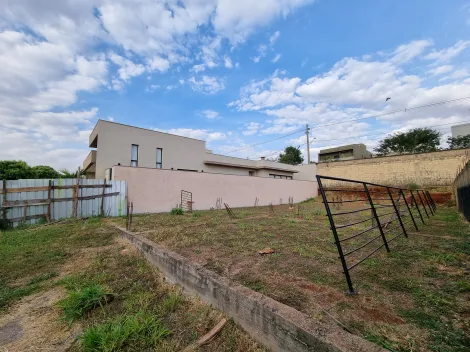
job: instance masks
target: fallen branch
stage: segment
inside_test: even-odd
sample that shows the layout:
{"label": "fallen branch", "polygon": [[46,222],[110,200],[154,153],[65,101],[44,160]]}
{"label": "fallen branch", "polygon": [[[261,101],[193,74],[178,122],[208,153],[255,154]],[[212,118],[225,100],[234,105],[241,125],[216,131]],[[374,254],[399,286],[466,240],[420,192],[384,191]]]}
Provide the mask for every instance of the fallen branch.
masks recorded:
{"label": "fallen branch", "polygon": [[194,343],[185,348],[182,352],[188,352],[192,351],[201,346],[207,343],[218,333],[219,333],[226,324],[228,320],[224,318],[215,326],[215,327],[202,337]]}

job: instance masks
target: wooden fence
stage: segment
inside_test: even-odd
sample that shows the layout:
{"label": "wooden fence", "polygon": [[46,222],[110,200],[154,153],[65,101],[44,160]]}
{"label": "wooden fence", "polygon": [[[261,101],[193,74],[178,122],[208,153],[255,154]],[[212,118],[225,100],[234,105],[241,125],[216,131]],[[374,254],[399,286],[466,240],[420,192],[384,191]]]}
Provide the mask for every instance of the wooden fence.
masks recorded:
{"label": "wooden fence", "polygon": [[2,186],[0,190],[0,220],[4,223],[11,223],[14,228],[20,223],[33,224],[44,219],[48,222],[65,218],[77,218],[93,216],[121,216],[127,214],[127,182],[85,179],[25,179],[23,180],[3,180]]}

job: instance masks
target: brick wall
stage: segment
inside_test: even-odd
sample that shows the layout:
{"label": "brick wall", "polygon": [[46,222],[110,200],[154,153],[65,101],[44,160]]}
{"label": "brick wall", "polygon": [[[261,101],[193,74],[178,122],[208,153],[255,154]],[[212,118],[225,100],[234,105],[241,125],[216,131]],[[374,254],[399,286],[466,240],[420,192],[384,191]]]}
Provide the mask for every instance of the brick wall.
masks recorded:
{"label": "brick wall", "polygon": [[470,149],[462,149],[458,150],[447,150],[436,152],[406,155],[379,157],[368,159],[319,163],[317,167],[317,173],[321,175],[345,178],[349,179],[360,180],[381,184],[405,186],[411,183],[415,183],[422,187],[438,189],[442,188],[446,190],[450,187],[454,181],[459,168],[470,158]]}

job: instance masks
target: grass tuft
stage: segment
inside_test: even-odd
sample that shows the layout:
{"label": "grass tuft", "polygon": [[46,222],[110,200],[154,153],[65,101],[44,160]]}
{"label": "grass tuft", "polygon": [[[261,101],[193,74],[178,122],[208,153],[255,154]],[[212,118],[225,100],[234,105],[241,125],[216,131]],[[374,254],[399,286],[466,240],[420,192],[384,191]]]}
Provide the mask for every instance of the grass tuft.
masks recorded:
{"label": "grass tuft", "polygon": [[62,318],[67,321],[72,324],[74,321],[83,317],[86,313],[99,306],[102,306],[112,300],[114,296],[102,286],[97,284],[93,284],[86,287],[69,292],[68,297],[67,297],[59,302],[59,307],[63,310]]}
{"label": "grass tuft", "polygon": [[119,316],[102,324],[86,329],[80,337],[81,344],[85,352],[109,352],[127,349],[136,351],[139,350],[150,350],[155,347],[158,342],[170,335],[170,331],[155,315],[141,311],[131,315],[125,315]]}
{"label": "grass tuft", "polygon": [[171,212],[169,213],[172,215],[183,215],[184,213],[183,209],[181,208],[172,208]]}

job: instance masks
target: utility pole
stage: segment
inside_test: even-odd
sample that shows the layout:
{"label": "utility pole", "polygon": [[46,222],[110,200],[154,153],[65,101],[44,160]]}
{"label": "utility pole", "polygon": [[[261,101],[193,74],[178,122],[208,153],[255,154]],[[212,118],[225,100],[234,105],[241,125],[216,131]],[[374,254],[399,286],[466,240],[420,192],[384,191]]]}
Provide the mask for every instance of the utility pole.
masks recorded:
{"label": "utility pole", "polygon": [[306,125],[306,129],[307,145],[307,152],[308,160],[308,164],[310,164],[310,151],[309,134],[309,127],[307,123]]}

